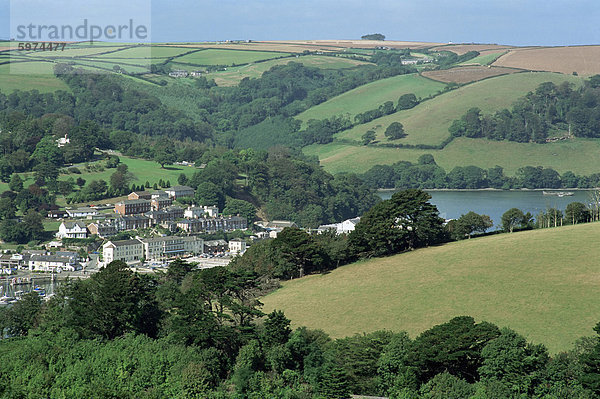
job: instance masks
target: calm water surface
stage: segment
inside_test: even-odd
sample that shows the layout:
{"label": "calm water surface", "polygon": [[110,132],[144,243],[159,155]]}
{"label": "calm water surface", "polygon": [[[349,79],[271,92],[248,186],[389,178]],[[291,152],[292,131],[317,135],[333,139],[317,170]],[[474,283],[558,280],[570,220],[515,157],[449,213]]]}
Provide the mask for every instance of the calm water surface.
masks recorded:
{"label": "calm water surface", "polygon": [[[459,191],[427,191],[433,198],[429,201],[437,206],[441,217],[448,219],[454,219],[471,211],[490,216],[494,223],[494,229],[499,228],[502,214],[512,207],[520,208],[524,212],[529,212],[536,217],[540,212],[550,208],[557,208],[563,211],[570,202],[581,202],[587,205],[590,201],[590,191],[585,190],[573,191],[573,196],[558,197],[553,195],[543,195],[542,191],[474,191],[463,190]],[[379,196],[383,199],[389,199],[395,191],[380,191]]]}

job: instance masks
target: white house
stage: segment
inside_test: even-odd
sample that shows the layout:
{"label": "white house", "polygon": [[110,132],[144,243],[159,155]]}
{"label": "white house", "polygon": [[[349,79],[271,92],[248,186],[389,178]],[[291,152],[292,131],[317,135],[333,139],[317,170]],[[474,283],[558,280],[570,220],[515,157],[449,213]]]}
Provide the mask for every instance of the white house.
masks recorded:
{"label": "white house", "polygon": [[74,271],[80,269],[80,265],[77,261],[77,256],[69,255],[71,256],[51,255],[32,255],[29,260],[29,270],[36,271],[51,272]]}
{"label": "white house", "polygon": [[56,235],[57,237],[62,238],[87,238],[87,228],[84,222],[78,221],[66,221],[62,222]]}
{"label": "white house", "polygon": [[318,232],[321,233],[325,231],[334,231],[338,234],[347,234],[354,230],[356,225],[360,221],[360,217],[355,217],[357,218],[352,218],[339,223],[330,224],[318,226]]}
{"label": "white house", "polygon": [[228,244],[229,248],[229,252],[233,254],[237,254],[241,255],[246,251],[247,247],[246,241],[239,239],[231,239]]}
{"label": "white house", "polygon": [[107,264],[115,260],[120,260],[126,262],[131,262],[140,261],[144,256],[144,246],[140,240],[134,239],[132,240],[109,241],[103,245],[103,262]]}
{"label": "white house", "polygon": [[201,218],[206,216],[214,218],[218,217],[219,211],[217,206],[203,206],[199,207],[193,206],[189,206],[184,212],[184,217],[189,219],[196,218]]}
{"label": "white house", "polygon": [[66,209],[67,214],[72,218],[84,218],[90,216],[95,216],[99,213],[98,212],[97,210],[90,207],[81,207],[83,208],[70,209]]}
{"label": "white house", "polygon": [[65,146],[65,145],[70,143],[70,139],[69,139],[67,134],[64,135],[66,136],[60,138],[56,140],[57,146],[60,148]]}
{"label": "white house", "polygon": [[164,190],[171,198],[176,199],[182,197],[190,196],[194,196],[195,191],[192,187],[186,186],[177,185],[170,188],[168,188]]}

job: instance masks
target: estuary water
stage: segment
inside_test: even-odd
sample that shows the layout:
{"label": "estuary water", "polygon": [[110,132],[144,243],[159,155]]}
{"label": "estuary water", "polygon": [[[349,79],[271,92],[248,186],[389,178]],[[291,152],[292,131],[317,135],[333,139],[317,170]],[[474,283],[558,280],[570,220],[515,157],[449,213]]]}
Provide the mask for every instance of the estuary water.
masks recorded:
{"label": "estuary water", "polygon": [[[572,196],[559,197],[555,195],[544,195],[542,191],[516,190],[505,191],[499,190],[467,190],[431,191],[425,190],[432,196],[431,203],[437,206],[441,217],[445,219],[455,219],[470,211],[490,216],[494,223],[492,230],[500,228],[502,214],[511,208],[518,208],[525,212],[530,212],[535,218],[540,212],[550,208],[556,208],[564,211],[567,205],[572,202],[590,203],[590,190],[574,190]],[[395,191],[391,190],[377,192],[382,199],[389,199]]]}

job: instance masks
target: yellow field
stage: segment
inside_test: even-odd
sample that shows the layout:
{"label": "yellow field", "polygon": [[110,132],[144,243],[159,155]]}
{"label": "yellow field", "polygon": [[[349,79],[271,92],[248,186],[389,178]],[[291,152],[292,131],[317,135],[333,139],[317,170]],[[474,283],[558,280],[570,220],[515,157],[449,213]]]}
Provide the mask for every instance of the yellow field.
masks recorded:
{"label": "yellow field", "polygon": [[543,71],[549,71],[570,74],[576,71],[579,75],[590,76],[588,75],[600,74],[600,46],[574,46],[570,47],[525,48],[521,49],[512,49],[493,63],[494,66],[501,66]]}

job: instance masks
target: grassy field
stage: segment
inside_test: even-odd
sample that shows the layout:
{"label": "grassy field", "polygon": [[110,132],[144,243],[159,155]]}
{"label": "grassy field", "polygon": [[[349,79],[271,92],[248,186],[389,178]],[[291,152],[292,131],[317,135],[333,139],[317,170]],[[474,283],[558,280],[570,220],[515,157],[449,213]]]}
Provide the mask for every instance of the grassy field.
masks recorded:
{"label": "grassy field", "polygon": [[[148,181],[152,184],[162,179],[165,181],[170,180],[172,185],[176,185],[179,174],[184,173],[189,176],[199,169],[189,167],[174,165],[167,165],[163,170],[157,162],[133,158],[123,156],[119,156],[121,162],[128,165],[129,170],[136,178],[131,182],[137,185],[143,184]],[[88,183],[92,180],[102,179],[110,182],[110,176],[114,173],[116,169],[106,169],[101,172],[85,172],[83,166],[78,166],[82,173],[81,175],[73,174],[62,175],[61,179],[68,177],[83,177]]]}
{"label": "grassy field", "polygon": [[541,83],[550,81],[556,83],[567,81],[578,84],[583,80],[574,76],[551,73],[529,72],[495,77],[470,84],[423,102],[412,109],[398,112],[355,127],[338,134],[336,138],[360,141],[361,136],[368,130],[375,130],[378,140],[385,140],[384,131],[393,122],[401,122],[408,136],[396,142],[407,144],[422,144],[437,145],[449,136],[448,129],[454,119],[459,119],[469,108],[478,107],[484,112],[490,112],[511,106],[515,100],[533,90]]}
{"label": "grassy field", "polygon": [[[272,60],[235,67],[230,67],[225,71],[212,72],[206,75],[207,78],[214,79],[217,85],[222,86],[235,86],[245,77],[252,78],[259,78],[266,71],[277,65],[284,65],[290,62],[298,62],[310,67],[317,67],[323,69],[345,69],[367,64],[365,62],[338,57],[320,56],[311,55],[289,58],[285,58]],[[194,70],[199,68],[183,64],[173,63],[173,67],[189,70]]]}
{"label": "grassy field", "polygon": [[433,155],[437,163],[448,172],[456,166],[475,165],[484,168],[490,168],[498,165],[504,167],[506,175],[513,175],[520,166],[539,166],[550,167],[562,173],[570,170],[578,174],[591,174],[600,171],[600,141],[581,139],[545,144],[521,143],[504,141],[500,142],[480,139],[457,138],[442,150],[403,149],[358,146],[335,143],[324,145],[312,145],[304,148],[304,154],[318,156],[323,167],[331,173],[348,172],[362,173],[377,164],[391,164],[402,160],[416,162],[420,155],[428,153]]}
{"label": "grassy field", "polygon": [[596,300],[600,284],[597,260],[600,254],[597,238],[600,233],[600,223],[499,235],[469,240],[420,250],[391,257],[371,260],[342,267],[326,275],[314,275],[284,283],[281,289],[261,299],[265,304],[263,311],[284,310],[294,325],[322,329],[335,337],[340,337],[382,329],[408,332],[413,337],[426,329],[460,315],[467,315],[499,325],[510,327],[534,342],[545,344],[552,353],[572,348],[573,343],[578,337],[594,335],[592,329],[600,319],[600,303]]}
{"label": "grassy field", "polygon": [[16,90],[31,90],[35,89],[42,93],[60,90],[70,91],[69,87],[62,81],[52,74],[53,68],[53,63],[37,62],[28,62],[24,63],[13,64],[13,72],[18,71],[18,74],[11,73],[11,66],[7,64],[0,65],[0,91],[7,94]]}
{"label": "grassy field", "polygon": [[502,52],[488,52],[481,54],[478,56],[470,60],[464,62],[459,65],[471,65],[475,64],[484,66],[488,65],[492,63],[498,58],[506,52],[504,51],[500,51]]}
{"label": "grassy field", "polygon": [[402,75],[376,81],[356,88],[333,98],[323,103],[313,107],[298,115],[296,118],[305,122],[311,119],[322,119],[337,115],[349,114],[352,117],[357,114],[368,110],[375,109],[387,101],[392,101],[395,105],[402,94],[413,93],[418,97],[426,97],[444,88],[445,84],[433,81],[414,74],[410,75]]}
{"label": "grassy field", "polygon": [[179,57],[175,60],[179,63],[186,63],[198,65],[220,65],[245,64],[263,60],[265,60],[282,57],[290,55],[289,53],[269,52],[235,50],[234,50],[208,49]]}

